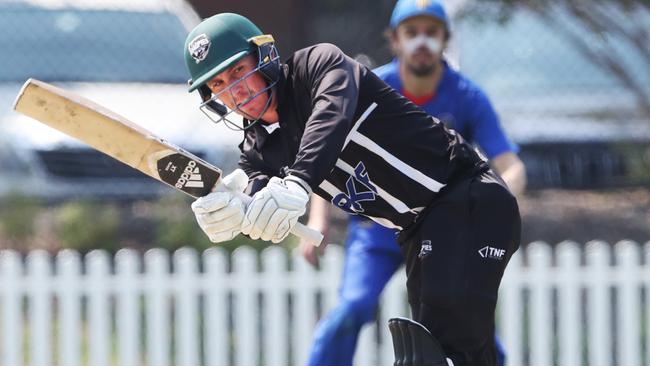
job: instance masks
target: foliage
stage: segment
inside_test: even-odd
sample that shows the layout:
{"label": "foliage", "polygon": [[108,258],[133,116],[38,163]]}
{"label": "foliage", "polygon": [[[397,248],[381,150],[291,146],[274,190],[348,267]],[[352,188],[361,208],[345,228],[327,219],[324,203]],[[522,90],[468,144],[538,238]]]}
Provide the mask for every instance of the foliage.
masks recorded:
{"label": "foliage", "polygon": [[165,248],[169,250],[174,250],[184,246],[190,246],[200,250],[206,249],[212,245],[199,228],[190,209],[190,205],[191,201],[182,195],[172,194],[173,195],[164,196],[157,202],[153,206],[152,219],[155,225],[154,241],[153,246]]}
{"label": "foliage", "polygon": [[18,193],[14,193],[7,196],[0,204],[3,208],[0,211],[0,231],[7,240],[17,243],[23,243],[34,235],[35,229],[35,222],[42,205],[39,199],[34,197],[29,197]]}
{"label": "foliage", "polygon": [[[516,12],[523,11],[531,12],[566,40],[596,66],[615,77],[624,87],[635,95],[639,108],[646,116],[650,116],[650,89],[646,84],[646,80],[635,75],[636,71],[626,66],[624,59],[619,52],[622,46],[633,49],[640,55],[639,60],[644,63],[644,70],[650,70],[650,0],[544,0],[480,0],[469,3],[458,15],[463,18],[469,17],[483,21],[507,22]],[[589,33],[594,37],[583,37]]]}
{"label": "foliage", "polygon": [[72,201],[64,204],[57,208],[55,214],[56,230],[62,247],[74,249],[84,252],[94,249],[104,249],[110,251],[116,251],[119,247],[119,232],[121,216],[119,210],[116,206],[109,204],[104,204],[88,201]]}

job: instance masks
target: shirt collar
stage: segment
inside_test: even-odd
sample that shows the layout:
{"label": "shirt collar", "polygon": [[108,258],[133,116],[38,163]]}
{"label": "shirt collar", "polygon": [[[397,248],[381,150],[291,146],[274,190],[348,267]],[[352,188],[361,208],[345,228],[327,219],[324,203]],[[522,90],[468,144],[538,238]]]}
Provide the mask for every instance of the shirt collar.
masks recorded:
{"label": "shirt collar", "polygon": [[248,133],[253,133],[254,147],[258,152],[262,149],[266,142],[269,136],[281,127],[279,122],[269,125],[265,124],[262,122],[258,122],[250,129],[245,132]]}
{"label": "shirt collar", "polygon": [[262,122],[260,122],[262,126],[266,130],[269,135],[273,133],[275,130],[280,128],[280,123],[278,122],[270,124],[266,124]]}

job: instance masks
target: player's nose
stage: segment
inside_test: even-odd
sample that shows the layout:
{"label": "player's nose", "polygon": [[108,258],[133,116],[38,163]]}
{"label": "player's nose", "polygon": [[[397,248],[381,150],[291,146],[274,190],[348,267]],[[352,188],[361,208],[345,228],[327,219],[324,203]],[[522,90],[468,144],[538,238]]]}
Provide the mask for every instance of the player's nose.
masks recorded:
{"label": "player's nose", "polygon": [[250,97],[250,91],[245,82],[241,82],[234,85],[233,86],[232,93],[236,103],[238,104],[244,101]]}

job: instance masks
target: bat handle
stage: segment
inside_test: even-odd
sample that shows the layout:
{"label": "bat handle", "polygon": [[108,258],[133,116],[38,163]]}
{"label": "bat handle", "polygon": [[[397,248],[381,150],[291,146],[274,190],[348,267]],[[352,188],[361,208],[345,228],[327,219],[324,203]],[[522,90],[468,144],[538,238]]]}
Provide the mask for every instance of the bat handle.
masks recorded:
{"label": "bat handle", "polygon": [[[291,234],[296,236],[312,245],[316,247],[320,246],[324,237],[322,233],[303,224],[299,222],[291,229]],[[243,201],[246,205],[250,202],[252,198],[244,193],[238,193],[240,192],[234,194]]]}
{"label": "bat handle", "polygon": [[310,244],[316,247],[320,246],[323,240],[324,236],[322,233],[299,222],[292,228],[291,233],[296,236]]}

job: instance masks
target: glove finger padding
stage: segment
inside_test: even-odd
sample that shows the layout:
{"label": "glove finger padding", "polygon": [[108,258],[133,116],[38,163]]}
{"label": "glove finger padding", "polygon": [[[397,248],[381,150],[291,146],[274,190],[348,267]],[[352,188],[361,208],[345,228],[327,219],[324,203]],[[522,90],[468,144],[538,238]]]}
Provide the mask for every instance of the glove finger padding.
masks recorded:
{"label": "glove finger padding", "polygon": [[267,203],[275,204],[275,202],[264,188],[254,195],[252,200],[248,205],[242,224],[242,233],[249,236],[255,240],[260,239],[261,231],[265,228],[263,226],[260,230],[259,226],[262,224],[266,225],[266,223],[257,222],[257,220]]}
{"label": "glove finger padding", "polygon": [[242,233],[248,235],[253,239],[261,238],[262,240],[271,241],[275,243],[282,241],[288,235],[290,231],[297,222],[298,218],[304,214],[309,197],[306,191],[297,184],[292,182],[288,182],[276,177],[272,177],[267,186],[254,195],[252,200],[249,204],[242,225]]}
{"label": "glove finger padding", "polygon": [[202,197],[198,198],[191,204],[191,208],[195,214],[208,213],[214,212],[228,205],[230,201],[234,196],[228,192],[214,192]]}
{"label": "glove finger padding", "polygon": [[286,220],[288,215],[290,211],[279,209],[272,213],[271,217],[268,221],[268,223],[264,229],[261,235],[261,239],[267,241],[273,241],[273,239],[279,236],[277,232],[282,222]]}
{"label": "glove finger padding", "polygon": [[241,230],[238,229],[234,230],[221,232],[214,234],[208,235],[209,240],[213,243],[218,243],[232,240],[239,235],[240,231]]}
{"label": "glove finger padding", "polygon": [[285,239],[289,234],[292,227],[297,223],[299,216],[291,216],[287,215],[280,223],[277,228],[271,239],[272,243],[278,243]]}
{"label": "glove finger padding", "polygon": [[[255,240],[260,239],[265,240],[269,240],[262,237],[264,232],[268,226],[268,222],[275,212],[279,210],[278,206],[275,200],[269,199],[257,205],[258,206],[263,206],[259,211],[253,212],[255,219],[251,220],[250,227],[250,237]],[[246,223],[246,217],[244,221]]]}
{"label": "glove finger padding", "polygon": [[231,199],[227,205],[215,211],[207,212],[203,212],[196,214],[197,220],[201,224],[209,225],[210,224],[214,224],[222,221],[239,213],[244,211],[244,204],[238,199]]}
{"label": "glove finger padding", "polygon": [[216,243],[224,241],[231,240],[241,232],[241,224],[244,218],[245,206],[241,200],[229,192],[213,192],[206,196],[198,199],[192,203],[192,209],[195,214],[197,222],[201,228],[212,242]]}
{"label": "glove finger padding", "polygon": [[[240,229],[242,220],[243,207],[239,205],[233,205],[231,210],[226,213],[217,212],[212,214],[203,214],[197,215],[197,220],[202,228],[212,231],[224,230]],[[214,219],[218,213],[219,219]]]}

